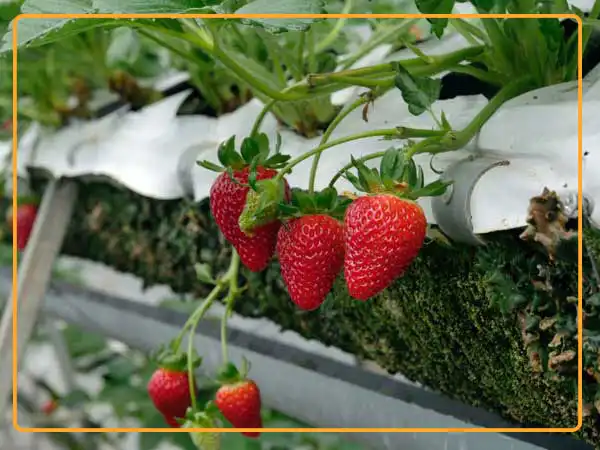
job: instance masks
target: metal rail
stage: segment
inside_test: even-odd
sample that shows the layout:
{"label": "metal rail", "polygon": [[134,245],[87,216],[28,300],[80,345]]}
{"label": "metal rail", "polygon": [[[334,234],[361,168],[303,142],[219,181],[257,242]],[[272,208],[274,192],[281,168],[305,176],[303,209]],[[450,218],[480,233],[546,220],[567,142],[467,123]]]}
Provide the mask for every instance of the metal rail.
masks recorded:
{"label": "metal rail", "polygon": [[[455,401],[433,392],[321,356],[261,337],[245,331],[232,329],[229,334],[231,358],[239,363],[243,354],[252,364],[251,374],[261,386],[265,404],[315,427],[443,427],[453,428],[476,427],[515,427],[494,414]],[[174,337],[187,318],[183,313],[103,294],[60,282],[51,282],[45,299],[44,312],[87,330],[117,339],[129,346],[146,352],[151,351]],[[348,438],[376,449],[391,449],[429,450],[440,449],[533,450],[548,449],[591,450],[591,446],[565,435],[515,433],[508,435],[493,433],[424,433],[349,433]],[[221,363],[219,325],[209,320],[202,322],[195,339],[196,348],[201,349],[204,370],[215,372]],[[4,294],[11,279],[7,270],[0,270],[0,293]]]}
{"label": "metal rail", "polygon": [[[17,365],[37,321],[51,276],[51,272],[56,258],[60,251],[71,217],[77,194],[77,186],[75,182],[66,180],[55,180],[49,184],[44,194],[28,244],[25,250],[19,267],[17,285],[17,312],[18,316],[17,329]],[[4,293],[8,298],[0,323],[0,411],[4,411],[12,388],[13,360],[13,289]],[[12,286],[12,273],[7,285]]]}

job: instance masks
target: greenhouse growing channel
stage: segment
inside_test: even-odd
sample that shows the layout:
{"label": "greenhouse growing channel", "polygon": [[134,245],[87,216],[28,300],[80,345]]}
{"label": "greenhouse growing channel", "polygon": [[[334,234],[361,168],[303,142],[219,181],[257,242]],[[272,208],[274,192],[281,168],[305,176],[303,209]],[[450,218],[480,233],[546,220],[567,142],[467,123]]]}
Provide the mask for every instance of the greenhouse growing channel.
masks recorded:
{"label": "greenhouse growing channel", "polygon": [[[516,426],[487,411],[463,404],[417,386],[337,360],[331,348],[316,353],[306,349],[298,337],[295,342],[284,341],[277,332],[267,336],[259,331],[232,327],[230,331],[231,355],[236,361],[245,355],[253,364],[253,374],[261,386],[265,404],[313,426],[349,428],[353,427],[486,428],[512,428]],[[35,229],[19,269],[19,351],[22,352],[38,317],[42,314],[61,319],[91,332],[96,332],[144,352],[152,351],[175,335],[188,317],[182,313],[134,301],[121,292],[107,294],[49,279],[52,264],[59,251],[76,194],[74,182],[56,181],[50,184],[36,222]],[[484,450],[589,449],[593,448],[566,435],[542,433],[349,433],[347,437],[374,449],[438,450]],[[214,371],[220,364],[220,342],[218,324],[205,320],[195,336],[195,346],[201,349],[205,370]],[[12,330],[10,314],[5,314],[0,329],[0,363],[3,367],[0,382],[0,395],[9,390],[10,380],[7,376],[12,356],[10,347]],[[3,268],[0,272],[0,291],[5,299],[11,295],[11,272]],[[168,96],[183,92],[189,85],[184,82],[169,87],[164,93]],[[123,105],[111,104],[101,109],[99,116],[106,116]],[[9,442],[6,449],[16,450]],[[0,442],[0,448],[4,450],[6,442]]]}
{"label": "greenhouse growing channel", "polygon": [[[232,328],[230,335],[232,356],[237,359],[245,354],[253,363],[254,376],[262,383],[265,403],[314,426],[350,427],[360,424],[374,427],[409,426],[430,427],[510,427],[515,426],[488,412],[462,404],[416,386],[340,362],[333,358],[318,354],[244,330]],[[58,281],[51,281],[44,300],[43,314],[62,319],[76,326],[116,339],[133,348],[149,352],[175,334],[185,321],[186,314]],[[447,450],[490,449],[534,450],[541,449],[591,449],[591,446],[564,435],[517,433],[506,435],[494,433],[351,433],[348,438],[374,449],[398,449],[417,450],[443,449]],[[203,350],[204,367],[209,370],[217,369],[220,361],[219,324],[206,320],[197,332],[195,345]],[[0,292],[4,297],[10,294],[11,278],[10,268],[0,270]]]}

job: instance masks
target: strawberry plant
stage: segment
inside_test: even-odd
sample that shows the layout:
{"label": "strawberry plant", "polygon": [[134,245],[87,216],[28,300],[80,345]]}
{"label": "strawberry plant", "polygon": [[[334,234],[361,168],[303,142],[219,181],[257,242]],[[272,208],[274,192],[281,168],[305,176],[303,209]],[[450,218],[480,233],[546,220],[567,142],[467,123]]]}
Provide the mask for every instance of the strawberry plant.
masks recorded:
{"label": "strawberry plant", "polygon": [[[153,42],[129,28],[118,27],[114,29],[91,29],[39,47],[25,49],[19,52],[18,86],[19,94],[18,114],[21,121],[34,121],[50,127],[60,127],[72,119],[89,120],[93,115],[95,96],[98,92],[110,92],[136,109],[159,99],[161,94],[141,84],[139,80],[154,78],[164,70],[164,49],[154,46]],[[6,53],[0,59],[0,70],[6,83],[1,86],[0,107],[3,112],[2,117],[12,118],[12,59]]]}

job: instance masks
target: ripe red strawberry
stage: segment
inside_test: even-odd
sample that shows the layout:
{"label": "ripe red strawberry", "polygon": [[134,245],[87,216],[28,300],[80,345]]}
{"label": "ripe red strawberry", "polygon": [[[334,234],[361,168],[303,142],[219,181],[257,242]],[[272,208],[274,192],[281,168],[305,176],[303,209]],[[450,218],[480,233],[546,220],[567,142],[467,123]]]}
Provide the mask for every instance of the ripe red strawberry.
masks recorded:
{"label": "ripe red strawberry", "polygon": [[[16,217],[17,223],[17,250],[24,250],[29,240],[37,214],[38,209],[36,205],[32,204],[22,204],[17,207]],[[11,207],[7,214],[7,223],[12,230],[13,215],[13,211]]]}
{"label": "ripe red strawberry", "polygon": [[278,174],[277,169],[284,167],[290,156],[279,153],[277,147],[275,155],[269,156],[270,146],[268,136],[262,133],[244,139],[239,154],[235,148],[235,136],[219,145],[218,158],[223,167],[208,161],[198,161],[199,165],[210,170],[221,172],[210,189],[210,209],[217,225],[224,236],[238,252],[241,262],[253,272],[259,272],[266,267],[275,250],[276,238],[280,225],[278,218],[278,204],[290,198],[288,183],[282,178],[272,179]]}
{"label": "ripe red strawberry", "polygon": [[176,419],[176,418],[168,416],[164,416],[165,421],[170,427],[175,428],[180,428],[181,426],[177,420]]}
{"label": "ripe red strawberry", "polygon": [[51,415],[58,407],[58,402],[55,400],[49,400],[42,405],[41,410],[43,414],[47,415]]}
{"label": "ripe red strawberry", "polygon": [[167,418],[180,418],[184,417],[188,408],[191,404],[188,375],[186,371],[172,370],[164,368],[160,368],[155,371],[150,380],[147,387],[149,395],[158,411],[162,413]]}
{"label": "ripe red strawberry", "polygon": [[[224,172],[219,175],[210,190],[210,203],[211,211],[217,225],[224,236],[233,246],[239,254],[241,262],[253,272],[263,271],[274,254],[277,234],[281,224],[279,220],[273,221],[254,230],[250,237],[241,230],[238,222],[246,203],[249,187],[241,185],[248,183],[249,173],[249,167],[240,170],[234,171],[233,175],[237,183],[233,181],[228,173]],[[256,168],[257,180],[271,179],[278,173],[274,170],[262,167]]]}
{"label": "ripe red strawberry", "polygon": [[363,162],[353,161],[359,173],[359,177],[346,173],[347,178],[358,188],[369,194],[355,200],[346,210],[345,221],[345,250],[344,273],[349,293],[353,297],[360,300],[365,300],[378,294],[404,273],[421,249],[427,234],[427,222],[424,212],[415,201],[418,197],[440,195],[445,191],[450,182],[437,180],[427,185],[424,184],[423,171],[417,167],[412,159],[406,159],[402,151],[393,148],[388,150],[382,158],[380,170],[370,169]]}
{"label": "ripe red strawberry", "polygon": [[344,232],[342,224],[331,216],[320,214],[303,216],[291,220],[283,225],[279,231],[277,243],[277,252],[279,256],[282,277],[286,285],[292,301],[299,307],[305,310],[312,310],[317,308],[323,303],[344,263]]}
{"label": "ripe red strawberry", "polygon": [[386,288],[397,278],[401,276],[417,255],[423,244],[427,230],[427,222],[421,207],[414,202],[386,194],[361,197],[352,203],[347,209],[345,221],[345,234],[346,256],[344,266],[344,272],[349,294],[356,299],[365,300],[372,297]]}
{"label": "ripe red strawberry", "polygon": [[[260,390],[254,381],[247,379],[236,382],[222,385],[216,393],[215,404],[227,420],[236,428],[262,428],[261,407],[261,401]],[[259,436],[260,432],[242,432],[243,435],[254,438]]]}

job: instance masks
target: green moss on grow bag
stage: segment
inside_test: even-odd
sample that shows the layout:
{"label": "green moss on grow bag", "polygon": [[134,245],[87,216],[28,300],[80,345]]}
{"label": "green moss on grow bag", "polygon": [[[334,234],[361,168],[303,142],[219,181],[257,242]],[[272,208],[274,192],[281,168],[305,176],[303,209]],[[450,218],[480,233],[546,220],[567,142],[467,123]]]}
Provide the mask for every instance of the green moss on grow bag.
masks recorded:
{"label": "green moss on grow bag", "polygon": [[[269,318],[282,327],[375,362],[391,373],[401,373],[410,379],[472,405],[481,406],[525,425],[549,427],[572,427],[576,425],[576,371],[569,357],[577,349],[573,326],[576,315],[572,297],[577,295],[577,260],[549,265],[547,254],[535,246],[524,242],[513,232],[489,236],[490,245],[480,249],[458,245],[449,248],[437,243],[427,244],[406,275],[382,294],[366,302],[353,301],[347,294],[342,279],[338,280],[331,296],[317,312],[298,311],[287,296],[275,261],[265,272],[257,274],[244,273],[250,285],[245,297],[237,301],[236,310],[244,316]],[[196,281],[194,264],[201,262],[211,264],[216,273],[228,265],[229,252],[210,217],[206,203],[196,204],[189,200],[155,201],[107,185],[93,184],[81,189],[79,201],[64,247],[64,253],[104,263],[118,270],[141,277],[146,285],[167,284],[177,292],[205,295],[208,288]],[[580,435],[592,442],[600,442],[594,427],[598,412],[592,407]],[[588,406],[594,403],[597,384],[593,375],[586,375],[585,395]],[[566,361],[550,365],[553,335],[563,333],[558,351]],[[594,283],[587,282],[585,291],[586,307],[595,310]],[[598,348],[594,337],[588,344],[587,363],[598,362]],[[600,238],[590,232],[585,236],[590,248],[600,255]],[[539,290],[540,275],[552,284],[551,294]],[[586,278],[593,279],[589,263],[586,267]],[[598,324],[589,322],[594,330]]]}

